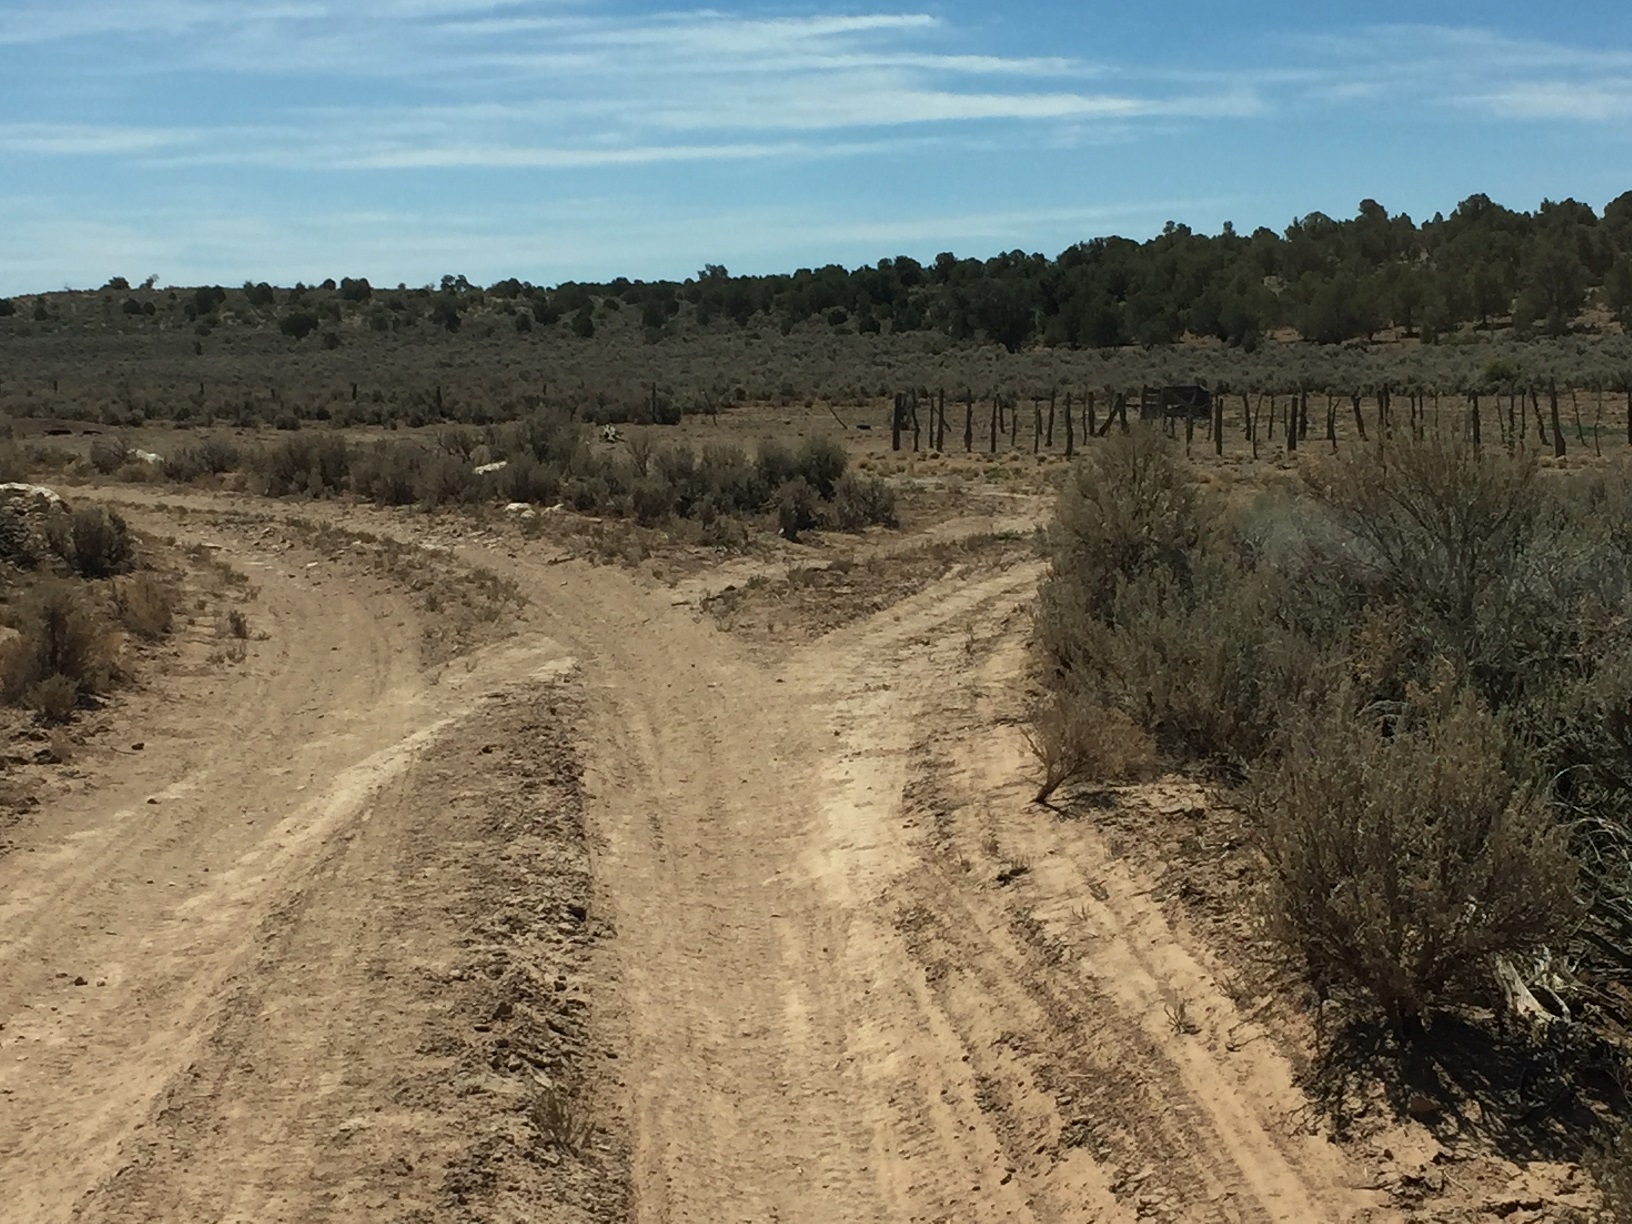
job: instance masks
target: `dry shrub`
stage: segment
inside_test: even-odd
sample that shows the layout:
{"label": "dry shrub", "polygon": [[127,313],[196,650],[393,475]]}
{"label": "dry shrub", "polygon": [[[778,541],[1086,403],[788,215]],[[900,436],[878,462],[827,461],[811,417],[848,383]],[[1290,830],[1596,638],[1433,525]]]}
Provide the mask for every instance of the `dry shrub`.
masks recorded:
{"label": "dry shrub", "polygon": [[797,541],[801,533],[817,526],[817,492],[803,477],[795,477],[782,486],[777,495],[777,509],[779,529],[784,538],[790,541]]}
{"label": "dry shrub", "polygon": [[1414,690],[1411,702],[1387,717],[1353,713],[1344,694],[1294,726],[1286,755],[1256,786],[1249,802],[1270,874],[1266,894],[1270,929],[1324,988],[1357,992],[1404,1034],[1416,1031],[1432,1009],[1489,996],[1497,956],[1518,957],[1569,938],[1577,920],[1576,871],[1565,833],[1536,787],[1514,774],[1510,741],[1500,723],[1468,691],[1454,692],[1447,677],[1432,694]]}
{"label": "dry shrub", "polygon": [[116,586],[112,597],[115,614],[125,629],[137,637],[149,641],[158,641],[171,631],[179,596],[175,587],[153,572],[145,571],[135,575],[131,580]]}
{"label": "dry shrub", "polygon": [[49,532],[52,549],[82,577],[94,579],[108,578],[129,571],[134,565],[134,545],[126,523],[118,513],[97,507],[85,507],[64,518],[54,518]]}
{"label": "dry shrub", "polygon": [[854,472],[846,472],[836,483],[830,512],[834,529],[853,533],[875,524],[894,528],[899,522],[894,491],[880,478],[862,476]]}
{"label": "dry shrub", "polygon": [[1108,438],[1076,465],[1059,498],[1056,525],[1050,537],[1053,566],[1049,584],[1079,587],[1075,600],[1087,614],[1109,619],[1117,585],[1155,570],[1184,572],[1189,555],[1202,543],[1204,513],[1192,471],[1185,465],[1177,445],[1152,428],[1142,426]]}
{"label": "dry shrub", "polygon": [[229,637],[241,641],[247,640],[251,635],[251,628],[247,615],[238,609],[230,609],[217,623],[217,636]]}
{"label": "dry shrub", "polygon": [[78,705],[79,689],[74,680],[63,674],[53,674],[29,686],[23,695],[23,704],[37,713],[42,721],[52,724],[62,724],[70,721]]}
{"label": "dry shrub", "polygon": [[86,592],[64,581],[44,584],[22,608],[13,623],[19,635],[0,652],[0,691],[9,702],[26,701],[31,690],[42,682],[63,676],[77,692],[101,692],[110,685],[114,670],[114,636]]}
{"label": "dry shrub", "polygon": [[130,447],[123,437],[117,434],[110,434],[93,438],[89,448],[89,460],[94,469],[101,475],[111,475],[124,465],[130,452]]}
{"label": "dry shrub", "polygon": [[1308,487],[1340,531],[1326,550],[1324,574],[1339,581],[1348,600],[1357,607],[1376,602],[1394,603],[1408,610],[1413,624],[1433,637],[1437,648],[1459,664],[1477,666],[1501,641],[1489,632],[1489,616],[1520,584],[1516,581],[1536,532],[1544,502],[1533,458],[1511,457],[1493,448],[1478,448],[1456,435],[1429,433],[1422,438],[1400,437],[1380,449],[1360,448],[1312,469]]}
{"label": "dry shrub", "polygon": [[1154,765],[1155,754],[1152,739],[1120,710],[1096,705],[1078,693],[1058,692],[1037,709],[1023,733],[1029,748],[1042,767],[1043,779],[1033,802],[1044,803],[1063,785],[1072,782],[1120,782],[1146,776]]}
{"label": "dry shrub", "polygon": [[1051,578],[1042,591],[1037,614],[1038,636],[1063,683],[1090,695],[1097,704],[1119,709],[1154,735],[1164,754],[1238,765],[1253,760],[1269,746],[1286,708],[1297,699],[1318,659],[1313,645],[1285,630],[1274,614],[1273,589],[1256,575],[1239,572],[1225,556],[1198,554],[1188,560],[1182,576],[1162,567],[1116,582],[1108,599],[1095,606],[1088,585]]}

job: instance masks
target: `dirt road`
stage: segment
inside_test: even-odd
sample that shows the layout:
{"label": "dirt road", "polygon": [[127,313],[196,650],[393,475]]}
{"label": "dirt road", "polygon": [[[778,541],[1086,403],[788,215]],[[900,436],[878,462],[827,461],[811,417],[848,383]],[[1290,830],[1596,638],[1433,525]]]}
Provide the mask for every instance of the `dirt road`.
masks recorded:
{"label": "dirt road", "polygon": [[[1000,786],[1018,763],[1000,735],[990,769],[936,755],[937,730],[1012,675],[1036,567],[954,575],[916,597],[767,663],[653,581],[555,559],[542,544],[462,552],[515,578],[530,601],[513,638],[431,674],[414,663],[418,612],[377,582],[144,506],[146,525],[215,536],[260,585],[266,638],[240,673],[191,678],[143,731],[144,751],[109,759],[104,782],[43,813],[0,867],[0,1215],[7,1220],[629,1219],[655,1223],[1210,1219],[1305,1221],[1387,1217],[1336,1148],[1288,1123],[1302,1102],[1273,1046],[1164,1038],[1174,993],[1220,1026],[1238,1023],[1203,954],[1170,926],[1120,864],[1084,864],[1039,843],[1026,895],[969,858],[955,866],[929,790]],[[603,1137],[577,1158],[538,1152],[525,1119],[528,1090],[558,1078],[582,1080]],[[528,1046],[513,1026],[540,1017]]]}

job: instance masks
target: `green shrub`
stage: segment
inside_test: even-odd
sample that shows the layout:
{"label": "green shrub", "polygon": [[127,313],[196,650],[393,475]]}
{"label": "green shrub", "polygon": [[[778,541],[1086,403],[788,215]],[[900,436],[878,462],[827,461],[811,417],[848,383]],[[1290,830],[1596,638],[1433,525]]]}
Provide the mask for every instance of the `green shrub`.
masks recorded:
{"label": "green shrub", "polygon": [[318,328],[321,323],[317,315],[309,311],[299,311],[288,314],[279,321],[279,329],[284,335],[296,340],[302,340]]}
{"label": "green shrub", "polygon": [[426,455],[421,465],[415,485],[418,505],[427,510],[450,504],[473,504],[485,489],[491,488],[491,483],[475,475],[467,462],[457,456],[444,453]]}
{"label": "green shrub", "polygon": [[1580,911],[1566,832],[1548,809],[1536,785],[1514,772],[1511,740],[1470,691],[1453,692],[1447,667],[1437,690],[1416,691],[1404,712],[1388,720],[1353,710],[1351,694],[1344,690],[1293,729],[1287,755],[1255,785],[1250,807],[1269,873],[1266,903],[1271,932],[1305,963],[1313,979],[1326,988],[1351,991],[1378,1010],[1402,1033],[1414,1032],[1433,1009],[1489,996],[1497,956],[1521,957],[1569,939]]}
{"label": "green shrub", "polygon": [[350,479],[352,491],[382,506],[402,506],[414,504],[421,496],[422,469],[427,459],[425,450],[413,442],[393,442],[380,443],[356,449],[350,460]]}

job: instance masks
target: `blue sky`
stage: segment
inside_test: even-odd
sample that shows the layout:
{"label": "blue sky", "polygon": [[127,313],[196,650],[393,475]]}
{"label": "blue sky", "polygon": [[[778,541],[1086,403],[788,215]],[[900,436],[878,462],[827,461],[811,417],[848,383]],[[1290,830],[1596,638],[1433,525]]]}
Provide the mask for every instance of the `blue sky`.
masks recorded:
{"label": "blue sky", "polygon": [[114,274],[183,285],[366,275],[377,284],[428,283],[451,271],[478,281],[683,277],[710,262],[748,273],[952,250],[981,256],[1017,247],[1049,253],[1105,232],[1145,238],[1171,218],[1205,229],[1283,225],[1310,210],[1348,217],[1364,196],[1421,219],[1479,190],[1517,208],[1571,195],[1597,206],[1632,186],[1632,6],[1374,2],[1360,7],[1244,0],[1227,7],[1190,0],[1027,4],[731,4],[702,10],[611,0],[0,0],[0,293],[98,285]]}

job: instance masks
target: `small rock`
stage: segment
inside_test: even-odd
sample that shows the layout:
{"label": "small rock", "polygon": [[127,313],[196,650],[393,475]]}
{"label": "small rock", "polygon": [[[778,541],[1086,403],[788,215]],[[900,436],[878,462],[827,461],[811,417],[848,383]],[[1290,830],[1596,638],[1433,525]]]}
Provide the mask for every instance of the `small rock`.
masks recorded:
{"label": "small rock", "polygon": [[151,797],[146,800],[148,805],[159,805],[159,800],[155,797]]}
{"label": "small rock", "polygon": [[145,747],[145,741],[139,741],[132,743],[131,748],[132,751],[142,751]]}
{"label": "small rock", "polygon": [[1427,1120],[1437,1117],[1441,1111],[1439,1103],[1421,1092],[1413,1092],[1408,1099],[1406,1107],[1409,1114],[1419,1120]]}
{"label": "small rock", "polygon": [[88,985],[88,982],[86,978],[82,976],[77,976],[73,979],[72,984],[77,987],[82,987]]}

